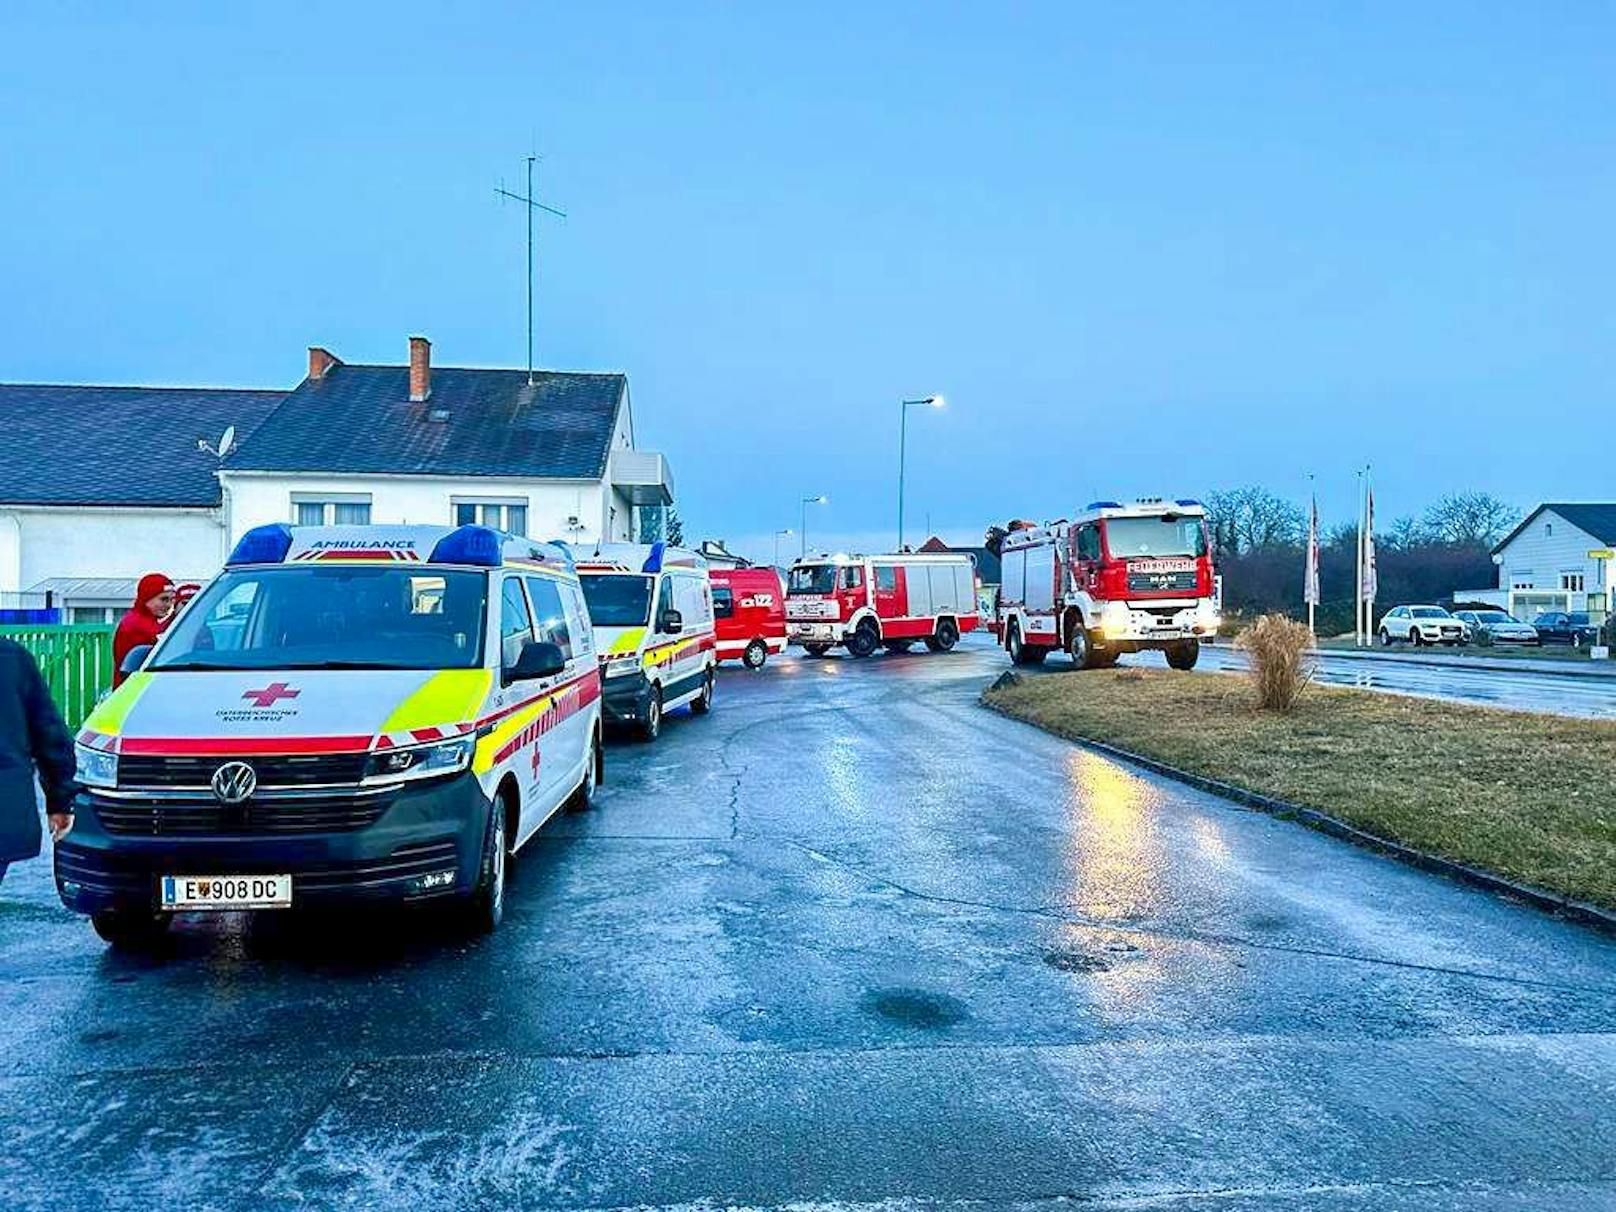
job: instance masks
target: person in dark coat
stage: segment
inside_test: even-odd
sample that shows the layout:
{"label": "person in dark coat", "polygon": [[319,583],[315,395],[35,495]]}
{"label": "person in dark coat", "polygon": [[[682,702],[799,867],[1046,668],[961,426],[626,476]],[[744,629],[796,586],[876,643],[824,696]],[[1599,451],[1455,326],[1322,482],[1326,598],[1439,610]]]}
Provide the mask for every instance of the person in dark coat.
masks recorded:
{"label": "person in dark coat", "polygon": [[53,839],[59,839],[71,829],[73,821],[73,799],[77,789],[73,741],[50,696],[46,682],[28,651],[12,641],[0,639],[0,878],[10,863],[38,856],[42,839],[34,782],[36,769],[45,792],[47,817]]}

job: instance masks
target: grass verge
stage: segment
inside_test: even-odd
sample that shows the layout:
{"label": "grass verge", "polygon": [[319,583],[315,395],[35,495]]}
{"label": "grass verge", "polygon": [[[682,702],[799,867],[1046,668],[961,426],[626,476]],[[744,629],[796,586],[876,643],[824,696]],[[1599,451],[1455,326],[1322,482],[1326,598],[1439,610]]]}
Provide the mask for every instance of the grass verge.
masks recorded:
{"label": "grass verge", "polygon": [[1500,711],[1345,689],[1309,687],[1289,716],[1260,712],[1245,679],[1151,670],[1126,669],[1033,675],[984,695],[989,705],[1061,736],[1108,743],[1208,778],[1330,814],[1369,833],[1563,895],[1616,910],[1616,798],[1611,785],[1616,766],[1616,724]]}

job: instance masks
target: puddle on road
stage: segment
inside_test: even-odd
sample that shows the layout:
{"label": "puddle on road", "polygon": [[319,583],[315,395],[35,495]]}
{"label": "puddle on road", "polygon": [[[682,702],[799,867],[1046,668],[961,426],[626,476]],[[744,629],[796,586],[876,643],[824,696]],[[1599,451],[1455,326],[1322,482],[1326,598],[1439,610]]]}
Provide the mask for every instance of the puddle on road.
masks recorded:
{"label": "puddle on road", "polygon": [[901,1025],[927,1030],[941,1029],[955,1025],[969,1016],[964,1003],[948,995],[917,989],[871,990],[864,999],[864,1008],[878,1016]]}
{"label": "puddle on road", "polygon": [[1080,950],[1068,949],[1066,950],[1051,950],[1044,953],[1043,958],[1044,963],[1057,971],[1080,974],[1090,974],[1108,972],[1112,965],[1110,960],[1104,957]]}

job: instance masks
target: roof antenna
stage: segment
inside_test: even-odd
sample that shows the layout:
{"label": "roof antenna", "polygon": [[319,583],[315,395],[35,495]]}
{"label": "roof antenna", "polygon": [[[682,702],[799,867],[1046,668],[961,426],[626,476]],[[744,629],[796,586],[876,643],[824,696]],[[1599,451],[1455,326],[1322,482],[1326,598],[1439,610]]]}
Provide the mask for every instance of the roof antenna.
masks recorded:
{"label": "roof antenna", "polygon": [[496,188],[496,195],[524,204],[527,221],[527,379],[529,387],[534,385],[534,247],[533,221],[535,209],[566,219],[566,212],[537,201],[534,192],[534,166],[538,156],[531,154],[526,158],[527,190],[525,195],[516,194],[500,186]]}
{"label": "roof antenna", "polygon": [[216,447],[204,439],[199,439],[197,445],[199,450],[209,453],[222,461],[235,446],[235,429],[233,425],[226,428]]}

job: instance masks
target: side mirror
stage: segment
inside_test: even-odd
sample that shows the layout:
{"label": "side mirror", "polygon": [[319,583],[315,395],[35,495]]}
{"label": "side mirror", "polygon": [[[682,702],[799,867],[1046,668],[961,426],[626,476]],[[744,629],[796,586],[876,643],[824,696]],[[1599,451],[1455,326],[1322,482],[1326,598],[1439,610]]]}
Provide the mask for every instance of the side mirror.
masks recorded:
{"label": "side mirror", "polygon": [[140,671],[155,645],[146,644],[134,647],[125,656],[118,670],[120,674],[126,676]]}
{"label": "side mirror", "polygon": [[523,645],[514,664],[504,671],[504,681],[508,684],[513,682],[535,680],[553,676],[565,671],[566,659],[560,647],[552,642],[527,640]]}
{"label": "side mirror", "polygon": [[662,634],[678,634],[682,629],[682,615],[678,610],[670,608],[663,612],[657,628]]}

